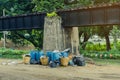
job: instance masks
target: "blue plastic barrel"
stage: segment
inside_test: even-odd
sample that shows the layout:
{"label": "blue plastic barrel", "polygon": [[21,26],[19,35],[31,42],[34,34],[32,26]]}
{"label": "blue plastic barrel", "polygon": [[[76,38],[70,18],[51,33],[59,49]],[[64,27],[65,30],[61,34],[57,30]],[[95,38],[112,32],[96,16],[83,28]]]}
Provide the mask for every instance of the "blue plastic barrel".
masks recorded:
{"label": "blue plastic barrel", "polygon": [[36,61],[40,61],[40,57],[43,56],[44,56],[44,55],[43,51],[36,51],[35,54],[36,58],[35,56],[36,60],[35,58]]}
{"label": "blue plastic barrel", "polygon": [[52,61],[52,56],[53,52],[52,51],[48,51],[47,50],[46,55],[49,59],[49,62]]}
{"label": "blue plastic barrel", "polygon": [[60,53],[56,52],[53,52],[51,56],[51,61],[55,61],[60,59]]}
{"label": "blue plastic barrel", "polygon": [[35,55],[35,51],[30,51],[30,55],[31,59],[35,60],[36,56]]}

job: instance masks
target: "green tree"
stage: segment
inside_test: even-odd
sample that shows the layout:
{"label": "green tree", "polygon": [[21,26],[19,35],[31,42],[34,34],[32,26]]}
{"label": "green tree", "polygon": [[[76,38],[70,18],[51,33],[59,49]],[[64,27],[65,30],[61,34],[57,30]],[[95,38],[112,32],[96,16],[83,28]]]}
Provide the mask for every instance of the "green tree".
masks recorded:
{"label": "green tree", "polygon": [[[97,27],[97,32],[96,32],[99,36],[103,37],[104,36],[106,40],[106,50],[110,50],[111,49],[110,44],[109,34],[111,29],[114,27],[112,26],[106,25],[108,26],[103,26]],[[94,4],[98,4],[105,3],[116,2],[120,0],[94,0]]]}
{"label": "green tree", "polygon": [[[93,28],[89,27],[85,28],[87,27],[80,27],[79,30],[79,35],[81,36],[83,34],[84,39],[82,43],[82,48],[85,49],[88,39],[89,41],[90,36],[96,34],[101,37],[104,37],[106,40],[106,50],[110,50],[111,49],[110,44],[109,35],[110,31],[112,28],[112,26],[96,26]],[[83,3],[81,4],[85,6],[88,5],[86,6],[90,5],[94,5],[104,3],[115,2],[119,0],[80,0],[78,1]]]}
{"label": "green tree", "polygon": [[95,29],[97,30],[94,30],[96,34],[102,38],[105,38],[106,42],[106,50],[110,50],[111,49],[109,36],[110,32],[110,29],[111,31],[113,27],[111,26],[97,26]]}
{"label": "green tree", "polygon": [[[35,29],[31,29],[33,30],[29,30],[15,31],[11,32],[9,38],[14,42],[17,44],[17,43],[21,43],[21,39],[23,42],[22,43],[23,45],[26,44],[26,40],[33,44],[36,48],[41,48],[42,49],[43,44],[42,46],[43,43],[43,31],[38,29],[37,30]],[[26,35],[27,33],[28,35],[29,36]],[[16,41],[16,39],[17,39],[17,40]]]}
{"label": "green tree", "polygon": [[35,6],[33,10],[33,11],[42,12],[51,12],[55,11],[59,9],[62,9],[64,6],[64,0],[33,0],[32,3],[36,5]]}
{"label": "green tree", "polygon": [[117,49],[117,39],[120,33],[120,30],[117,28],[119,27],[114,25],[113,28],[110,33],[111,33],[112,36],[114,40],[113,42],[114,46],[114,49]]}

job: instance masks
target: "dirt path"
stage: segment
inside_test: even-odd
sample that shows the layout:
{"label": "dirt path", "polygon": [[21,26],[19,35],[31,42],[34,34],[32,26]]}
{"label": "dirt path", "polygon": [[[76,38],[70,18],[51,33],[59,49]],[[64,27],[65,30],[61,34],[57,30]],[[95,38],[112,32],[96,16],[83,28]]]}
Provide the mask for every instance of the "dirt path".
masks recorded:
{"label": "dirt path", "polygon": [[[70,67],[65,67],[51,68],[47,66],[35,65],[27,65],[23,64],[11,65],[1,65],[0,63],[0,80],[120,80],[120,66],[99,66],[88,64],[84,67],[76,67],[78,66],[73,67],[69,66]],[[1,59],[0,62],[1,64]]]}

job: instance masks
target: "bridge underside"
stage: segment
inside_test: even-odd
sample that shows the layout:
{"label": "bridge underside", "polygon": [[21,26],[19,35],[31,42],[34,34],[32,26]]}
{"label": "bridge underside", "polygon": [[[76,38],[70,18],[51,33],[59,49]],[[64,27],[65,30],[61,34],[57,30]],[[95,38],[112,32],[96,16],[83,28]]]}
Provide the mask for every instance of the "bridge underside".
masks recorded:
{"label": "bridge underside", "polygon": [[102,26],[107,25],[119,25],[120,23],[120,6],[118,5],[113,5],[113,6],[97,7],[89,8],[77,9],[71,10],[60,12],[60,16],[62,16],[63,22],[63,26],[68,27],[78,26],[76,27],[84,26],[99,26],[104,25]]}
{"label": "bridge underside", "polygon": [[11,16],[1,17],[0,20],[0,31],[5,31],[10,30],[8,31],[13,30],[20,30],[35,29],[43,29],[44,25],[44,19],[46,15],[45,13],[36,13],[38,14],[34,13],[36,14],[23,15],[10,17]]}
{"label": "bridge underside", "polygon": [[[91,7],[87,7],[75,9],[69,10],[60,11],[56,12],[62,17],[62,26],[65,27],[75,27],[88,26],[105,25],[119,25],[120,23],[120,4],[116,4],[114,5],[99,6],[95,7],[96,6]],[[46,15],[46,13],[35,13],[33,14],[23,15],[10,17],[6,16],[8,17],[1,17],[0,20],[0,31],[9,30],[9,31],[12,30],[19,30],[23,29],[21,30],[28,29],[43,29],[44,27],[44,19]]]}

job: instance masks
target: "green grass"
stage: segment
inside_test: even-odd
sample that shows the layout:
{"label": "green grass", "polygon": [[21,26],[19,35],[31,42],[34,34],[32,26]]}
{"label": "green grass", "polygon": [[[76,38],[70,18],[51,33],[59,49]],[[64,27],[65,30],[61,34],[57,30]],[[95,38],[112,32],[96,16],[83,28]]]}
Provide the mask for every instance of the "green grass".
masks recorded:
{"label": "green grass", "polygon": [[96,64],[101,65],[119,65],[120,67],[120,59],[101,59],[96,58],[92,59],[94,60]]}
{"label": "green grass", "polygon": [[0,58],[4,58],[13,59],[22,59],[22,55],[24,54],[28,54],[29,52],[30,51],[20,50],[16,50],[10,49],[0,48]]}

